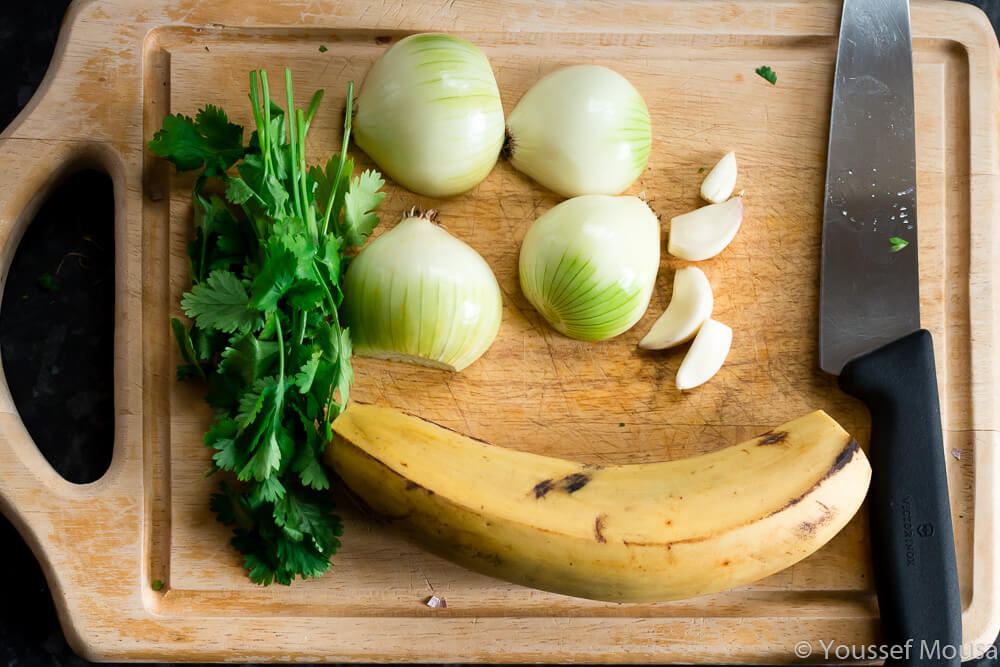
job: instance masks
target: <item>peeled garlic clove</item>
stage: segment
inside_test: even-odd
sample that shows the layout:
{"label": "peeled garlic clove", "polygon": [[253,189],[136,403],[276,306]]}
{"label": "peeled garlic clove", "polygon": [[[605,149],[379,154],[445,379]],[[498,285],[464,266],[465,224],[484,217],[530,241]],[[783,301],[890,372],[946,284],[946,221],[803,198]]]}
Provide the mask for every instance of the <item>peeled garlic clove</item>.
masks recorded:
{"label": "peeled garlic clove", "polygon": [[723,203],[708,205],[682,215],[672,218],[669,234],[668,252],[676,257],[691,261],[698,261],[710,258],[718,254],[732,241],[740,227],[743,215],[742,197],[735,197]]}
{"label": "peeled garlic clove", "polygon": [[653,350],[668,348],[687,341],[694,337],[702,325],[711,315],[713,307],[713,295],[710,283],[704,273],[696,267],[690,266],[676,270],[670,302],[666,310],[657,320],[649,332],[639,343],[640,348]]}
{"label": "peeled garlic clove", "polygon": [[700,194],[703,199],[714,204],[725,202],[733,193],[737,177],[737,167],[735,152],[729,152],[715,165],[705,178],[701,186]]}
{"label": "peeled garlic clove", "polygon": [[677,372],[676,385],[679,390],[686,390],[696,387],[708,381],[720,370],[730,350],[732,339],[732,329],[726,325],[709,318],[702,325],[681,364]]}

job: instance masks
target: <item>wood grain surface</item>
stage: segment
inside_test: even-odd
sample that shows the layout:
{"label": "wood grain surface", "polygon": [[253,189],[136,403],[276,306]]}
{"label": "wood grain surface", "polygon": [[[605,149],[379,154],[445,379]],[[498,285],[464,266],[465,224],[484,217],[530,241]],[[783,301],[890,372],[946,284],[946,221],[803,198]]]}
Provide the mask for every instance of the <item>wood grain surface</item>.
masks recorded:
{"label": "wood grain surface", "polygon": [[[401,408],[499,445],[590,462],[641,462],[685,457],[734,443],[817,408],[826,410],[867,447],[869,415],[818,369],[816,344],[820,222],[839,3],[653,1],[557,3],[414,2],[93,0],[72,5],[50,70],[36,98],[0,137],[0,268],[5,276],[17,241],[44,195],[69,171],[94,163],[113,175],[116,197],[116,433],[113,466],[99,482],[79,487],[61,479],[38,452],[21,424],[4,382],[0,387],[0,508],[16,524],[44,565],[67,633],[77,652],[98,660],[385,660],[798,663],[791,649],[800,640],[861,644],[879,639],[864,511],[823,550],[786,571],[741,589],[667,604],[607,604],[543,593],[477,575],[417,549],[339,497],[347,528],[332,572],[318,580],[262,589],[249,582],[207,502],[217,480],[201,478],[211,459],[200,438],[211,418],[199,386],[174,382],[177,357],[167,324],[188,284],[185,246],[192,234],[190,180],[143,150],[167,113],[193,114],[204,103],[220,104],[243,126],[253,125],[247,98],[249,69],[292,67],[299,105],[320,86],[328,92],[310,133],[307,158],[316,164],[338,149],[346,81],[359,81],[387,45],[414,31],[454,31],[481,47],[492,62],[507,113],[537,77],[564,64],[600,63],[623,73],[643,94],[651,113],[654,143],[648,168],[630,191],[643,192],[664,222],[698,205],[699,167],[709,168],[727,150],[737,151],[746,212],[741,232],[723,254],[699,264],[713,284],[716,318],[734,328],[733,350],[721,372],[702,388],[681,394],[672,383],[684,351],[643,352],[635,345],[669,301],[673,269],[686,264],[665,254],[650,310],[634,329],[613,340],[590,345],[559,336],[534,312],[519,290],[516,269],[519,244],[532,220],[560,200],[501,162],[477,189],[448,201],[419,197],[390,184],[378,234],[414,204],[440,209],[441,224],[482,253],[497,275],[505,299],[501,333],[486,355],[460,375],[357,358],[355,398]],[[922,325],[934,334],[967,644],[992,642],[1000,625],[997,516],[997,304],[1000,208],[1000,53],[986,17],[965,5],[916,1],[912,7],[916,90]],[[753,74],[764,63],[777,70],[776,87]],[[433,593],[448,599],[447,610],[430,610],[423,603]],[[360,168],[373,166],[360,150],[351,150]]]}

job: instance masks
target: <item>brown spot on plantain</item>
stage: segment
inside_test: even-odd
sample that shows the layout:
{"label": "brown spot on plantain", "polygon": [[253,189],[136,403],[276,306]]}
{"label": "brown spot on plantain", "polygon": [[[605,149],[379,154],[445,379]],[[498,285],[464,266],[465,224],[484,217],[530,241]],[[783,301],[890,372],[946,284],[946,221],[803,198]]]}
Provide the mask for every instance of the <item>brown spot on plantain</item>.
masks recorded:
{"label": "brown spot on plantain", "polygon": [[824,476],[823,480],[828,478],[847,465],[853,458],[860,448],[856,439],[850,436],[845,446],[836,459],[831,467]]}
{"label": "brown spot on plantain", "polygon": [[589,475],[582,473],[574,473],[563,478],[560,482],[560,486],[568,493],[573,493],[584,487],[591,479]]}
{"label": "brown spot on plantain", "polygon": [[595,534],[595,541],[599,543],[606,543],[606,539],[603,534],[603,529],[604,529],[607,516],[606,514],[601,514],[596,517],[594,526]]}
{"label": "brown spot on plantain", "polygon": [[721,565],[724,566],[729,566],[730,564],[730,560],[727,559],[727,560],[722,561]]}
{"label": "brown spot on plantain", "polygon": [[540,482],[533,487],[534,494],[536,499],[542,498],[550,491],[554,488],[555,484],[552,479],[547,479]]}
{"label": "brown spot on plantain", "polygon": [[823,510],[819,517],[811,521],[806,521],[799,524],[798,529],[801,534],[807,537],[812,535],[818,528],[831,522],[836,517],[837,513],[829,507],[821,502],[817,501],[817,503]]}
{"label": "brown spot on plantain", "polygon": [[536,499],[544,498],[549,492],[557,488],[571,494],[579,490],[588,484],[591,479],[590,475],[583,473],[573,473],[558,480],[546,479],[536,484],[532,490]]}
{"label": "brown spot on plantain", "polygon": [[776,444],[783,442],[787,437],[789,433],[782,431],[772,431],[759,436],[757,446],[762,446]]}

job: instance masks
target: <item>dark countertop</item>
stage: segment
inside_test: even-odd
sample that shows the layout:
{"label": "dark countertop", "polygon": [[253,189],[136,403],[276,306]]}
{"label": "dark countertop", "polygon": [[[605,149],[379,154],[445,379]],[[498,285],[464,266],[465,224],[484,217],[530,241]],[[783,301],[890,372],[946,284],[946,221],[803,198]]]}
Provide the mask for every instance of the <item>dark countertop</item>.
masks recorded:
{"label": "dark countertop", "polygon": [[[17,407],[31,435],[54,467],[70,481],[92,481],[106,469],[111,456],[113,404],[112,399],[113,244],[112,235],[113,207],[110,180],[102,174],[88,171],[73,178],[44,205],[18,248],[8,276],[0,319],[0,358]],[[0,569],[5,575],[0,601],[0,666],[76,666],[90,664],[73,654],[63,637],[44,576],[35,559],[14,528],[0,514]],[[0,129],[6,126],[29,100],[47,68],[68,0],[34,0],[0,3]],[[987,11],[995,28],[1000,28],[1000,0],[970,0]],[[1000,667],[1000,661],[979,660],[976,667]],[[52,275],[54,285],[48,284],[44,274]]]}

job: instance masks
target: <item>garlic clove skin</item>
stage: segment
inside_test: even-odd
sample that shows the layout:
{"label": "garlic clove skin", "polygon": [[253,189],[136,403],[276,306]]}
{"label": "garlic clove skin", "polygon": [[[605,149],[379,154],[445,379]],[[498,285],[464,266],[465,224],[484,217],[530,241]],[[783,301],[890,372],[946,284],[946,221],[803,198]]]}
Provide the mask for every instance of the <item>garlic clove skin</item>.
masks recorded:
{"label": "garlic clove skin", "polygon": [[703,180],[700,191],[701,197],[710,203],[717,204],[725,202],[733,194],[737,178],[737,165],[735,152],[729,152],[716,164]]}
{"label": "garlic clove skin", "polygon": [[677,270],[674,277],[673,288],[669,305],[638,345],[642,349],[655,350],[669,348],[691,340],[706,320],[711,316],[714,299],[710,283],[704,273],[698,267],[688,266]]}
{"label": "garlic clove skin", "polygon": [[723,203],[708,205],[682,215],[672,218],[669,234],[668,252],[676,257],[691,261],[701,261],[715,256],[728,246],[738,231],[743,217],[743,208],[742,197],[734,197]]}
{"label": "garlic clove skin", "polygon": [[704,384],[720,370],[730,350],[732,341],[732,329],[726,325],[709,318],[702,325],[694,339],[677,372],[676,385],[679,390],[688,390]]}

